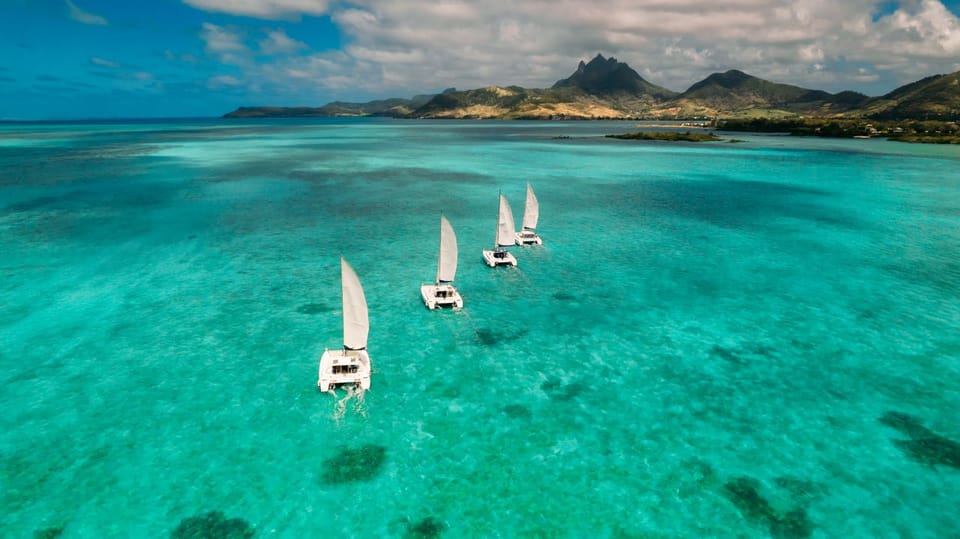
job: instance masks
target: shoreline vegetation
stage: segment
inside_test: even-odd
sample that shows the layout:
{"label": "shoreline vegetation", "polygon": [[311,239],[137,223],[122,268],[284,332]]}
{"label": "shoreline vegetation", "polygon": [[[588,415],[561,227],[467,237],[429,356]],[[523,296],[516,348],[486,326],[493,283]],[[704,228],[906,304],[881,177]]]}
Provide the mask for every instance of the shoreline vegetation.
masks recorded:
{"label": "shoreline vegetation", "polygon": [[954,121],[914,120],[878,120],[815,118],[779,119],[760,118],[750,119],[719,119],[714,121],[713,126],[717,129],[725,131],[768,133],[784,133],[796,136],[813,136],[831,138],[885,138],[892,141],[915,143],[960,144],[960,125]]}
{"label": "shoreline vegetation", "polygon": [[661,141],[682,142],[707,142],[720,141],[723,139],[712,132],[702,133],[667,131],[639,131],[639,132],[620,134],[609,134],[604,136],[608,138],[627,140]]}
{"label": "shoreline vegetation", "polygon": [[[636,127],[663,128],[688,128],[687,132],[675,131],[641,131],[633,133],[604,135],[608,138],[634,140],[703,142],[724,140],[715,131],[754,133],[771,133],[828,138],[882,138],[897,142],[932,144],[960,144],[960,125],[956,122],[932,121],[868,121],[860,119],[842,119],[808,118],[784,119],[755,118],[751,119],[718,119],[707,122],[687,122],[669,125],[653,123],[648,124],[638,123]],[[703,134],[689,131],[691,127],[704,130]],[[730,138],[729,142],[742,142]]]}

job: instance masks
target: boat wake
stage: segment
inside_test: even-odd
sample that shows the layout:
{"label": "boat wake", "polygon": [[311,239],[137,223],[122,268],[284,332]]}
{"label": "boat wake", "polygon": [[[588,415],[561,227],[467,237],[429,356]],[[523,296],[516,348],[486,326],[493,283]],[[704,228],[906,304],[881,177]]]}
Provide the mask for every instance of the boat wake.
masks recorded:
{"label": "boat wake", "polygon": [[[362,416],[366,417],[366,410],[364,404],[364,398],[365,390],[360,387],[358,383],[354,385],[347,385],[343,387],[346,391],[346,395],[336,401],[334,408],[333,419],[340,420],[346,415],[348,404],[352,400],[353,402],[352,407],[355,413],[359,413]],[[328,392],[337,397],[339,396],[333,387]]]}

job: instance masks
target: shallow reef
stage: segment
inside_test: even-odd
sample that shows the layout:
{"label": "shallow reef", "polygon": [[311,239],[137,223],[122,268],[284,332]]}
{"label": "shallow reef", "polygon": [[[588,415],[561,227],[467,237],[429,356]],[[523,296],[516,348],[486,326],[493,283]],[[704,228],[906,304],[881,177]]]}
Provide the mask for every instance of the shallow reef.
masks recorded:
{"label": "shallow reef", "polygon": [[942,465],[954,468],[960,469],[960,443],[947,438],[928,429],[916,418],[904,413],[895,411],[887,411],[878,421],[897,430],[911,439],[907,440],[893,439],[894,444],[899,448],[910,458],[921,463],[931,465]]}
{"label": "shallow reef", "polygon": [[748,477],[736,477],[724,484],[724,494],[741,512],[747,518],[768,527],[772,537],[786,539],[797,539],[809,537],[812,533],[814,527],[804,508],[796,508],[784,513],[778,512],[769,501],[759,493],[760,483],[756,479]]}
{"label": "shallow reef", "polygon": [[527,334],[530,330],[523,329],[513,332],[496,331],[488,328],[477,328],[476,333],[477,341],[484,346],[492,346],[503,342],[507,342],[519,339]]}
{"label": "shallow reef", "polygon": [[324,461],[323,467],[319,479],[322,484],[339,484],[368,481],[376,477],[380,472],[386,460],[386,447],[373,444],[367,444],[356,448],[344,448],[336,455]]}
{"label": "shallow reef", "polygon": [[736,352],[730,349],[722,347],[718,345],[714,345],[710,350],[710,354],[731,363],[741,365],[747,362]]}
{"label": "shallow reef", "polygon": [[798,508],[787,512],[782,516],[770,522],[770,532],[772,537],[788,539],[797,538],[806,538],[811,536],[813,531],[813,525],[807,515],[806,510]]}
{"label": "shallow reef", "polygon": [[930,430],[923,426],[921,422],[916,418],[904,413],[895,411],[889,411],[877,420],[881,423],[891,427],[912,438],[924,437],[932,433]]}
{"label": "shallow reef", "polygon": [[52,527],[43,529],[39,530],[36,530],[33,535],[34,539],[54,539],[60,537],[64,531],[64,527]]}
{"label": "shallow reef", "polygon": [[410,524],[404,536],[405,539],[427,539],[439,537],[443,533],[446,528],[445,524],[441,521],[431,516],[429,516],[421,520]]}
{"label": "shallow reef", "polygon": [[565,385],[558,379],[552,378],[546,380],[541,384],[541,388],[552,400],[561,401],[570,401],[574,399],[589,387],[586,383],[579,381],[574,381]]}
{"label": "shallow reef", "polygon": [[254,537],[255,531],[246,520],[238,518],[227,519],[221,511],[211,511],[204,514],[197,515],[183,519],[171,534],[171,539],[246,539]]}
{"label": "shallow reef", "polygon": [[503,406],[504,413],[511,417],[516,418],[526,419],[532,417],[532,413],[529,407],[519,404],[510,404]]}
{"label": "shallow reef", "polygon": [[749,477],[736,477],[724,484],[724,493],[746,517],[755,520],[772,520],[776,518],[776,512],[766,499],[761,496],[759,492],[760,485],[758,481]]}

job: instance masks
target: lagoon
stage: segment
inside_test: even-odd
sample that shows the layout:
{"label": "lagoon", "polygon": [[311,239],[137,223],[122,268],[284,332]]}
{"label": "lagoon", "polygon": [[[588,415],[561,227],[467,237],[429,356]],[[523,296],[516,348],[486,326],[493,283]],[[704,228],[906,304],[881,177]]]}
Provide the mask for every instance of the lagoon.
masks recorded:
{"label": "lagoon", "polygon": [[[161,537],[180,534],[189,526],[255,531],[257,537],[345,536],[554,537],[944,537],[958,530],[960,363],[960,148],[887,142],[736,134],[739,144],[627,141],[602,136],[637,131],[633,122],[404,121],[380,119],[186,120],[0,125],[0,407],[0,514],[9,537],[61,532],[61,537]],[[339,265],[342,254],[360,275],[369,305],[372,389],[339,416],[332,397],[316,391],[317,360],[324,349],[341,346]],[[479,254],[493,243],[499,190],[519,217],[528,180],[540,199],[542,248],[515,248],[517,269],[490,269]],[[457,283],[466,305],[460,312],[426,310],[418,286],[434,277],[440,211],[456,229],[461,252]]]}

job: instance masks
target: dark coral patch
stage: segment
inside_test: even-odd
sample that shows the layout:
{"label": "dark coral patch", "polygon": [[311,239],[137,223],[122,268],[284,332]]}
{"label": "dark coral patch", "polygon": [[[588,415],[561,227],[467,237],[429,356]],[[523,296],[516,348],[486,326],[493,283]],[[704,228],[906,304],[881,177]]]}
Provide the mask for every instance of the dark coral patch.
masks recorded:
{"label": "dark coral patch", "polygon": [[920,438],[928,436],[933,433],[923,425],[919,420],[905,413],[893,411],[888,411],[877,421],[891,427],[912,438]]}
{"label": "dark coral patch", "polygon": [[207,513],[186,518],[182,520],[178,526],[171,534],[171,539],[246,539],[254,537],[255,531],[246,520],[238,518],[227,519],[221,511],[212,511]]}
{"label": "dark coral patch", "polygon": [[532,416],[531,410],[527,406],[516,404],[508,404],[503,407],[503,411],[510,417],[526,419]]}
{"label": "dark coral patch", "polygon": [[407,539],[429,539],[439,537],[446,528],[445,524],[437,519],[429,516],[411,525],[404,536]]}
{"label": "dark coral patch", "polygon": [[732,350],[716,345],[710,349],[710,354],[728,362],[736,364],[744,364],[746,362],[739,354]]}
{"label": "dark coral patch", "polygon": [[767,500],[760,495],[759,490],[760,485],[758,481],[749,477],[737,477],[724,484],[724,493],[727,497],[744,515],[753,520],[768,521],[776,519],[776,512]]}
{"label": "dark coral patch", "polygon": [[557,400],[566,401],[572,400],[581,394],[585,390],[589,387],[582,381],[576,381],[566,385],[563,389],[563,391],[553,397]]}
{"label": "dark coral patch", "polygon": [[321,482],[327,484],[339,484],[368,481],[376,477],[380,472],[386,460],[386,447],[372,444],[368,444],[355,448],[344,448],[336,455],[326,460],[320,477]]}
{"label": "dark coral patch", "polygon": [[481,344],[485,346],[489,346],[497,344],[500,340],[500,336],[495,332],[489,329],[484,328],[480,328],[476,330],[476,335],[477,339]]}
{"label": "dark coral patch", "polygon": [[894,443],[912,459],[928,465],[943,465],[960,469],[960,444],[938,435],[933,437],[910,440],[894,440]]}
{"label": "dark coral patch", "polygon": [[301,305],[296,308],[296,312],[302,314],[310,315],[319,314],[331,311],[331,309],[328,305],[320,303],[309,303],[307,304]]}
{"label": "dark coral patch", "polygon": [[960,443],[947,438],[932,431],[921,424],[919,420],[909,415],[899,412],[891,411],[884,414],[878,421],[897,430],[903,434],[910,437],[910,440],[893,440],[896,446],[902,450],[907,456],[916,461],[930,465],[943,465],[960,469]]}
{"label": "dark coral patch", "polygon": [[525,329],[521,329],[515,332],[511,333],[499,331],[495,331],[487,328],[478,328],[476,331],[476,338],[483,346],[490,346],[519,339],[526,335],[529,330]]}
{"label": "dark coral patch", "polygon": [[797,539],[809,537],[813,531],[813,525],[810,521],[804,509],[800,508],[789,511],[782,515],[774,508],[770,502],[761,496],[759,491],[760,485],[758,481],[749,477],[738,477],[724,484],[724,494],[747,518],[768,527],[772,537],[787,539]]}
{"label": "dark coral patch", "polygon": [[809,519],[805,510],[801,509],[797,509],[788,512],[783,516],[773,520],[770,524],[770,528],[771,536],[775,538],[792,539],[796,539],[810,537],[813,532],[813,524]]}
{"label": "dark coral patch", "polygon": [[575,381],[568,384],[563,384],[559,379],[548,379],[541,384],[541,388],[551,399],[559,401],[570,401],[579,396],[582,392],[588,388],[586,383],[579,381]]}
{"label": "dark coral patch", "polygon": [[34,539],[55,539],[61,536],[64,532],[64,528],[60,527],[52,527],[35,531],[33,535]]}

